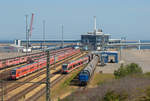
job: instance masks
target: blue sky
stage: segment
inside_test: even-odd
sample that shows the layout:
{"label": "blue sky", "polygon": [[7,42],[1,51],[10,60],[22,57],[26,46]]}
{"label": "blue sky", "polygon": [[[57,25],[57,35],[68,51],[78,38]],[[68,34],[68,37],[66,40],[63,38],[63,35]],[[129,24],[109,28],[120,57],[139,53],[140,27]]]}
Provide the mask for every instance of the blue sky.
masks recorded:
{"label": "blue sky", "polygon": [[101,28],[106,33],[110,33],[112,36],[112,38],[119,38],[123,36],[127,37],[127,39],[134,40],[140,40],[138,39],[146,40],[150,40],[150,0],[0,0],[0,36],[1,34],[0,40],[25,39],[25,14],[29,14],[29,21],[31,17],[31,13],[34,13],[35,15],[33,27],[32,39],[42,39],[42,21],[45,20],[46,22],[46,39],[61,39],[61,24],[65,25],[64,26],[64,39],[80,39],[80,35],[93,30],[93,16],[97,16],[97,26]]}

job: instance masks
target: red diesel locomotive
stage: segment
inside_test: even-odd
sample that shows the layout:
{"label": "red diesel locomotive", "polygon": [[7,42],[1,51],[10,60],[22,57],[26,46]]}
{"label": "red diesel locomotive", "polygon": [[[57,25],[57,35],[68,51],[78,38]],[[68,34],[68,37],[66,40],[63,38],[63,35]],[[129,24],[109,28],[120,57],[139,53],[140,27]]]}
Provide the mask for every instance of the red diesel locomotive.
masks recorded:
{"label": "red diesel locomotive", "polygon": [[[21,66],[22,67],[17,67],[11,70],[11,79],[19,79],[21,77],[36,71],[44,67],[46,67],[46,59],[42,59],[38,61],[30,64]],[[62,60],[66,58],[76,54],[80,52],[80,50],[78,49],[74,50],[70,50],[63,52],[65,53],[57,54],[55,57],[55,62],[61,61]],[[54,56],[51,56],[50,60],[50,64],[53,64],[54,62]]]}

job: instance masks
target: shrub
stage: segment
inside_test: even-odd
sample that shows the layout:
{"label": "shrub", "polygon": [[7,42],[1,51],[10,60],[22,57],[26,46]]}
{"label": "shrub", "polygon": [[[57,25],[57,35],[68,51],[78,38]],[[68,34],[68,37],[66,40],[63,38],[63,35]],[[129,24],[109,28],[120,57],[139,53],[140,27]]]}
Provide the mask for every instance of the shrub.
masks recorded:
{"label": "shrub", "polygon": [[145,95],[140,97],[138,100],[139,101],[150,101],[150,88],[146,89],[144,93],[145,93]]}
{"label": "shrub", "polygon": [[114,91],[108,91],[105,95],[103,101],[122,101],[126,100],[127,96],[126,94],[122,95],[124,94],[119,94]]}
{"label": "shrub", "polygon": [[145,73],[144,74],[145,77],[150,77],[150,72],[147,72]]}
{"label": "shrub", "polygon": [[115,92],[111,91],[109,92],[107,92],[104,97],[104,101],[119,101],[119,97],[116,93],[115,95]]}
{"label": "shrub", "polygon": [[134,74],[138,74],[136,73],[141,74],[142,73],[142,69],[141,68],[138,64],[132,63],[131,64],[123,66],[122,64],[119,69],[114,71],[115,78],[119,78],[124,77],[128,75]]}
{"label": "shrub", "polygon": [[[125,77],[120,79],[116,79],[111,81],[108,81],[95,88],[90,88],[83,90],[78,90],[74,92],[70,95],[62,100],[60,101],[150,101],[150,88],[149,88],[150,83],[150,79],[148,78],[138,76],[138,77],[131,76],[127,76]],[[147,89],[148,87],[149,89]]]}

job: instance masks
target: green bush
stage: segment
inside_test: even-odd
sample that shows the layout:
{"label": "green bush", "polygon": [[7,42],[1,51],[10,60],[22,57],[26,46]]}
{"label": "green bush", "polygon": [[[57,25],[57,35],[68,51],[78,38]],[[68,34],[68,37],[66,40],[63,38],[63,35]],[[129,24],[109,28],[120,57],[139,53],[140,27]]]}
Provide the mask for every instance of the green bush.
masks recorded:
{"label": "green bush", "polygon": [[138,100],[135,101],[150,101],[150,88],[149,88],[145,90],[144,95],[143,95],[136,99]]}
{"label": "green bush", "polygon": [[141,68],[138,64],[132,63],[131,64],[123,66],[122,64],[119,69],[114,71],[115,78],[119,78],[124,77],[128,75],[134,74],[138,74],[136,73],[141,74],[143,72]]}
{"label": "green bush", "polygon": [[103,101],[125,101],[127,97],[127,95],[125,94],[119,94],[113,91],[108,91],[105,95]]}
{"label": "green bush", "polygon": [[150,72],[147,72],[145,73],[144,74],[145,77],[150,77]]}
{"label": "green bush", "polygon": [[112,91],[111,91],[107,93],[106,94],[104,97],[104,101],[119,101],[119,96]]}

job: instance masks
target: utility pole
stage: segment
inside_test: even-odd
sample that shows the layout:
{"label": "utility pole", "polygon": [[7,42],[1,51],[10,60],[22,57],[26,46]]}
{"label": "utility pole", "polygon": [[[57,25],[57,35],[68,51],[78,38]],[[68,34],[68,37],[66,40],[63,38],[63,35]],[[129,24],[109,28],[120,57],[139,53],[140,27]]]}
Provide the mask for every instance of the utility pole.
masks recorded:
{"label": "utility pole", "polygon": [[28,43],[28,36],[29,38],[28,33],[28,15],[24,15],[26,16],[26,55],[27,55]]}
{"label": "utility pole", "polygon": [[50,76],[49,78],[50,72],[50,51],[48,50],[46,51],[47,55],[47,64],[46,77],[46,101],[50,101]]}
{"label": "utility pole", "polygon": [[95,40],[96,42],[95,43],[94,50],[97,50],[97,45],[98,47],[97,43],[96,30],[96,16],[94,16],[94,29],[93,36],[94,34],[96,39]]}
{"label": "utility pole", "polygon": [[[120,62],[122,59],[122,46],[120,46]],[[121,37],[121,44],[123,40],[123,37]],[[125,43],[126,43],[126,42],[125,41]]]}
{"label": "utility pole", "polygon": [[2,93],[1,97],[1,101],[4,101],[4,90],[3,85],[3,81],[1,79],[1,89]]}
{"label": "utility pole", "polygon": [[55,46],[54,57],[54,69],[56,69],[56,48]]}
{"label": "utility pole", "polygon": [[43,52],[45,48],[45,20],[43,20]]}
{"label": "utility pole", "polygon": [[62,47],[64,47],[64,43],[63,36],[63,28],[64,28],[62,23]]}

